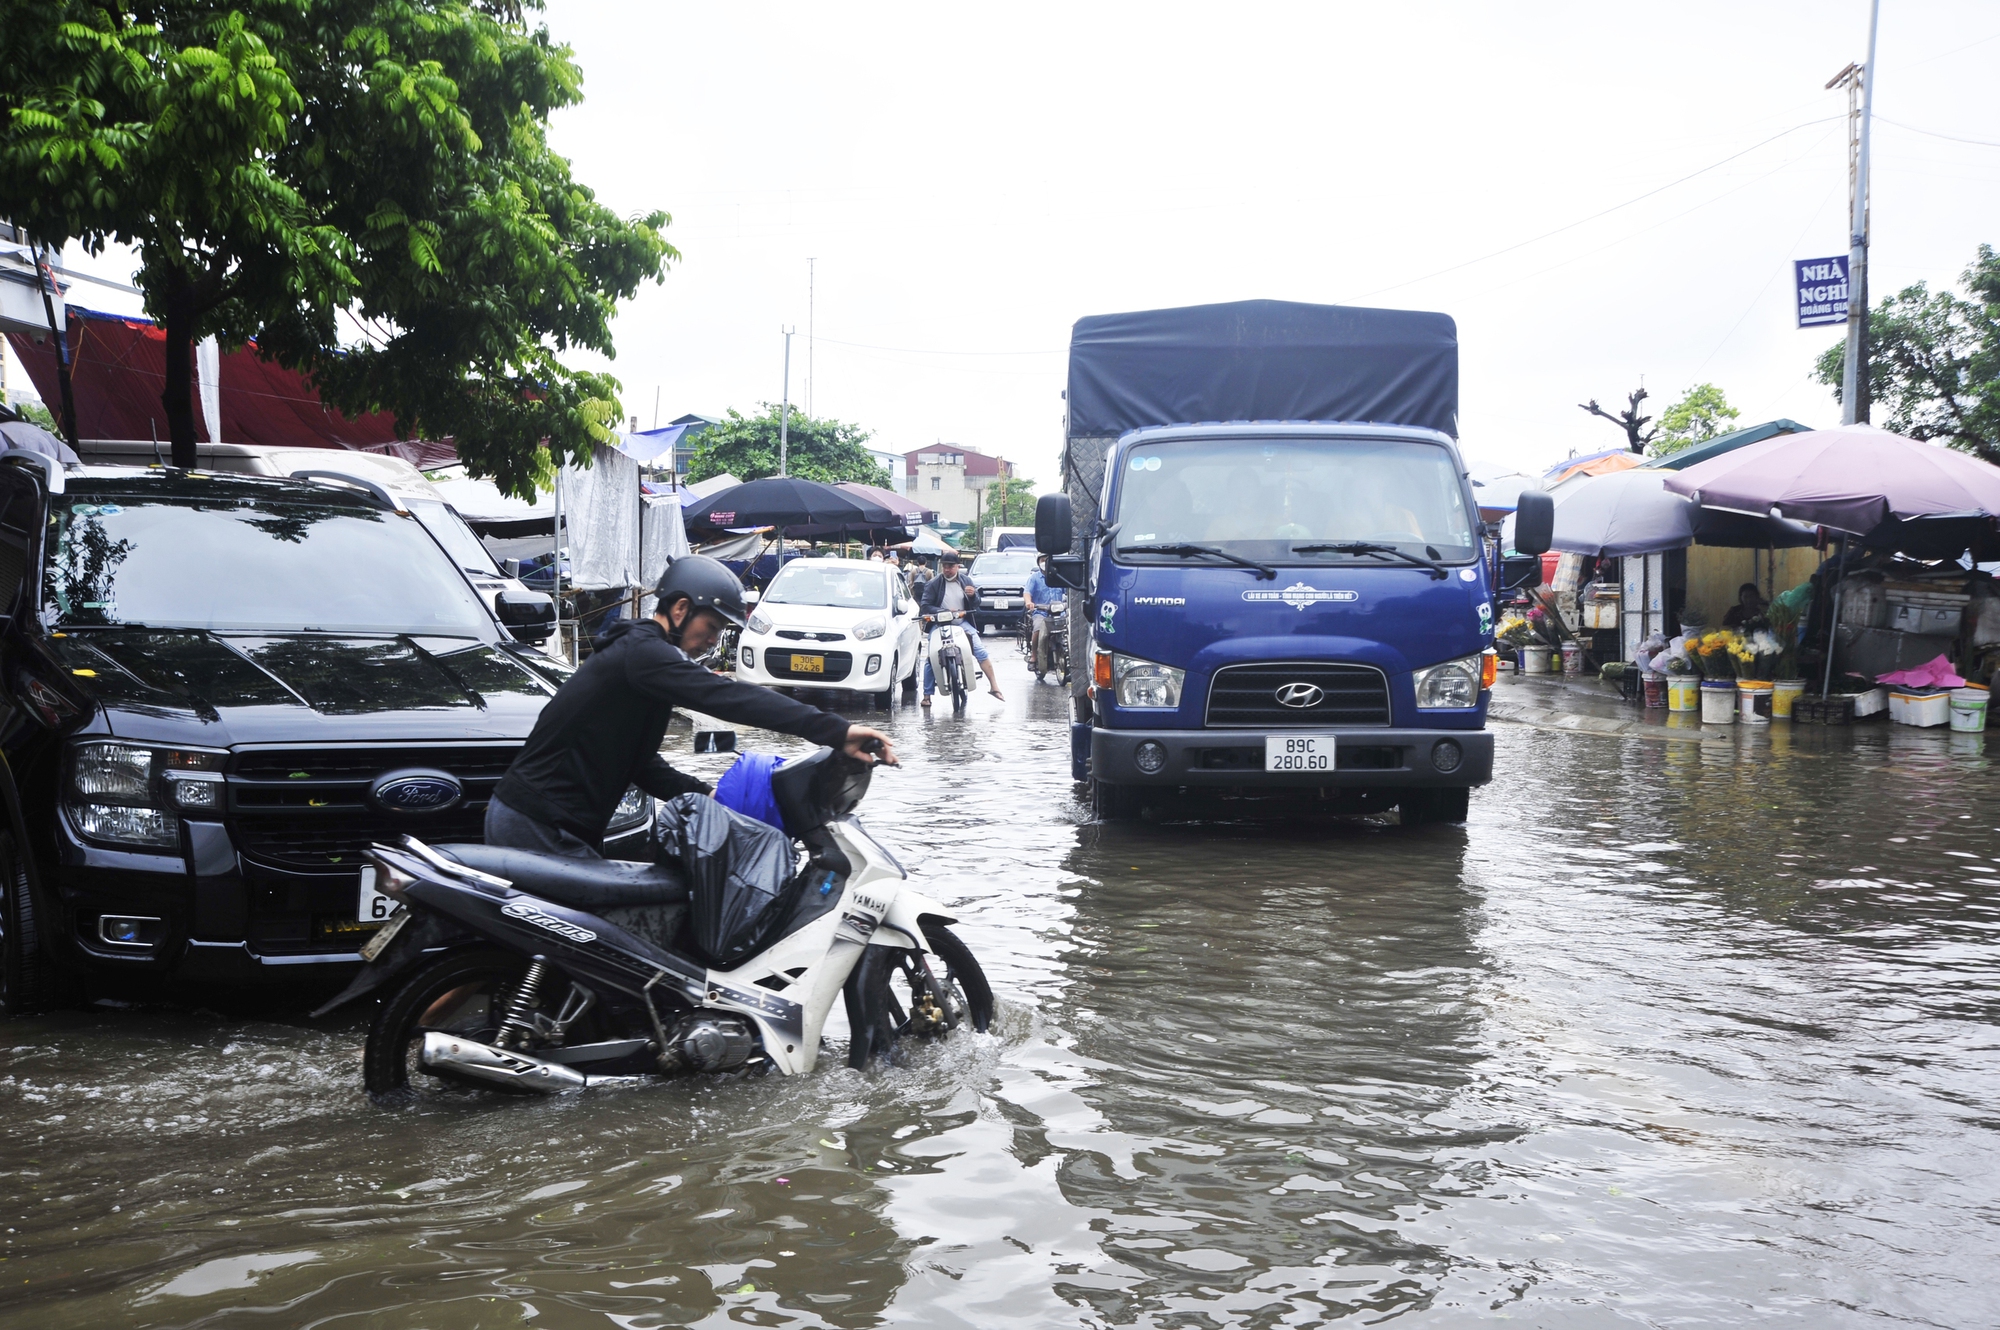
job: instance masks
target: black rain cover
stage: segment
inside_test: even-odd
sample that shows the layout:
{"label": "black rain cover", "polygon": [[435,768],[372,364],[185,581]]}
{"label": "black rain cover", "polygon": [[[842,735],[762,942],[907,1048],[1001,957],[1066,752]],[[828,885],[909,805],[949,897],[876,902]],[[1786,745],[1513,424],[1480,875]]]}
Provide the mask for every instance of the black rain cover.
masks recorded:
{"label": "black rain cover", "polygon": [[681,863],[691,885],[693,934],[697,945],[714,966],[727,968],[761,947],[766,930],[778,918],[792,872],[794,855],[789,836],[769,824],[734,812],[706,795],[688,792],[663,803],[656,826],[656,851],[661,858]]}
{"label": "black rain cover", "polygon": [[1446,314],[1257,300],[1087,317],[1073,325],[1067,396],[1070,437],[1115,436],[1143,426],[1220,421],[1337,421],[1400,424],[1434,429],[1457,438],[1458,365],[1455,322]]}

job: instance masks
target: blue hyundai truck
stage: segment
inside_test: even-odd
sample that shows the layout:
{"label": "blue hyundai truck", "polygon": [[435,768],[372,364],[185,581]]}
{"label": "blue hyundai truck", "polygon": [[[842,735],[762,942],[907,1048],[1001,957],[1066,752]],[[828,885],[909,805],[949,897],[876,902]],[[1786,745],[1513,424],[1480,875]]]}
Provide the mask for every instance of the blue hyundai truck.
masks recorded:
{"label": "blue hyundai truck", "polygon": [[[1101,821],[1130,819],[1173,794],[1214,800],[1305,799],[1334,813],[1399,810],[1403,825],[1465,821],[1471,789],[1492,779],[1493,740],[1484,723],[1495,669],[1493,569],[1456,437],[1458,367],[1455,323],[1444,314],[1253,301],[1082,318],[1074,327],[1069,359],[1063,492],[1038,501],[1036,544],[1081,599],[1070,625],[1076,670],[1071,763]],[[1532,495],[1516,523],[1522,548],[1539,540],[1547,505]]]}

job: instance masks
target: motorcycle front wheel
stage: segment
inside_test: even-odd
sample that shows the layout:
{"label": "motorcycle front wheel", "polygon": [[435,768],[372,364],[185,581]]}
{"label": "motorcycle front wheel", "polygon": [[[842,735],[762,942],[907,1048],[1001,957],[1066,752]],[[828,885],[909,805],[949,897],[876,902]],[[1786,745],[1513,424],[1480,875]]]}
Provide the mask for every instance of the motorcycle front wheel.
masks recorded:
{"label": "motorcycle front wheel", "polygon": [[845,986],[844,997],[851,1034],[848,1065],[863,1070],[879,1059],[892,1061],[899,1039],[942,1039],[963,1026],[985,1033],[990,1027],[995,1008],[991,987],[971,950],[946,925],[925,921],[922,929],[933,953],[868,945]]}
{"label": "motorcycle front wheel", "polygon": [[[528,968],[527,959],[496,947],[448,952],[416,970],[382,1005],[369,1032],[364,1057],[364,1084],[371,1096],[391,1099],[432,1094],[462,1094],[474,1089],[507,1094],[505,1087],[440,1075],[422,1066],[419,1060],[423,1036],[431,1030],[457,1034],[481,1043],[492,1043],[498,1034],[504,1015]],[[534,1009],[553,1015],[570,984],[553,970],[539,993]],[[579,1028],[572,1033],[585,1041],[590,1036]],[[594,1024],[594,1012],[584,1018]]]}

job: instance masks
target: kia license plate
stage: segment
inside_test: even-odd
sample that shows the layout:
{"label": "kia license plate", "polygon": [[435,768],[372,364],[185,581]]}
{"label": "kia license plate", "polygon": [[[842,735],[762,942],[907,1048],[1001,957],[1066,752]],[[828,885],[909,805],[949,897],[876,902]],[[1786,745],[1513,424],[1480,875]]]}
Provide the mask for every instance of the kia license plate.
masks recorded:
{"label": "kia license plate", "polygon": [[1299,773],[1331,772],[1334,768],[1335,736],[1331,734],[1291,734],[1287,735],[1267,735],[1265,741],[1265,768],[1266,772]]}
{"label": "kia license plate", "polygon": [[385,922],[399,907],[398,902],[380,892],[376,887],[378,868],[371,863],[361,868],[357,912],[356,917],[362,924],[377,924]]}
{"label": "kia license plate", "polygon": [[825,657],[817,655],[791,654],[790,659],[790,667],[793,673],[802,673],[823,674],[825,670]]}

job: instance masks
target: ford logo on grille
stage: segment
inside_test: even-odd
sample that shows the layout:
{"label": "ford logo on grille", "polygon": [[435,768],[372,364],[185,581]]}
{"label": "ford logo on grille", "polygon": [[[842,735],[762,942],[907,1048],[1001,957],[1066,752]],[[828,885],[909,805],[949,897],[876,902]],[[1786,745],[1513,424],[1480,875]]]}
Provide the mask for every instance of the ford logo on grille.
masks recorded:
{"label": "ford logo on grille", "polygon": [[459,804],[463,796],[463,788],[458,779],[446,772],[431,770],[404,770],[386,774],[375,781],[370,788],[371,801],[378,807],[391,813],[429,813],[447,810]]}
{"label": "ford logo on grille", "polygon": [[1286,707],[1302,709],[1318,705],[1324,699],[1324,691],[1318,686],[1303,682],[1291,682],[1277,688],[1274,695],[1277,702]]}

